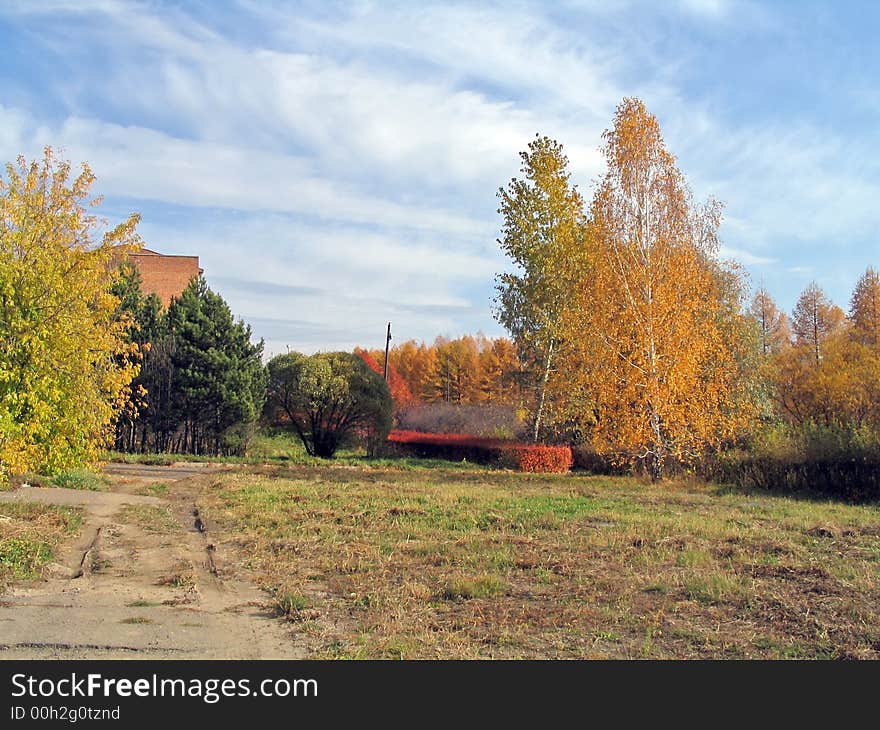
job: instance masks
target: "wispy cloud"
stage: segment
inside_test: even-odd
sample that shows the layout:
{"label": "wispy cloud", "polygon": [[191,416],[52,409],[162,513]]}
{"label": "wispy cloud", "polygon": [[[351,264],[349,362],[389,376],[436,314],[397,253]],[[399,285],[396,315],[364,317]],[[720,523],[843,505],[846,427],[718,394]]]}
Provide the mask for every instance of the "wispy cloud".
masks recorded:
{"label": "wispy cloud", "polygon": [[756,255],[748,251],[736,248],[732,248],[727,246],[720,247],[720,255],[724,258],[733,259],[747,265],[767,265],[775,263],[776,259]]}
{"label": "wispy cloud", "polygon": [[[663,6],[631,0],[603,3],[359,3],[348,5],[253,2],[183,6],[112,0],[21,1],[3,5],[9,59],[23,59],[1,71],[0,158],[38,154],[43,143],[63,147],[70,160],[89,159],[112,208],[145,207],[144,236],[159,251],[199,253],[210,280],[274,347],[351,347],[391,316],[414,338],[479,329],[498,332],[488,312],[493,274],[506,265],[494,242],[499,228],[495,190],[518,171],[518,153],[538,131],[562,140],[583,193],[602,172],[600,136],[622,96],[640,95],[659,117],[669,143],[700,197],[713,193],[727,203],[723,254],[741,260],[790,302],[810,259],[835,256],[828,282],[839,300],[849,271],[862,270],[865,244],[874,233],[880,178],[875,133],[854,137],[811,110],[809,99],[797,113],[777,113],[778,99],[790,88],[766,73],[733,77],[763,52],[800,40],[790,22],[771,22],[784,9],[731,0],[684,0]],[[880,113],[863,104],[861,114]]]}
{"label": "wispy cloud", "polygon": [[725,16],[730,12],[732,3],[727,0],[679,0],[679,5],[684,11],[712,18],[720,18]]}

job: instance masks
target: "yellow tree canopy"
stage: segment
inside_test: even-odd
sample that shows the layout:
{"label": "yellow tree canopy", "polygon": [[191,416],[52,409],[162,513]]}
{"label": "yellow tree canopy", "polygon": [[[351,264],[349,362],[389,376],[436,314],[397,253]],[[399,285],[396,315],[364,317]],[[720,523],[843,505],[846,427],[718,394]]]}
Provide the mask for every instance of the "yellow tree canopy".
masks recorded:
{"label": "yellow tree canopy", "polygon": [[73,180],[69,163],[57,160],[48,147],[42,160],[28,162],[22,157],[6,167],[6,179],[0,179],[0,472],[53,471],[92,461],[107,443],[113,418],[123,404],[126,389],[136,372],[135,359],[127,357],[126,324],[117,316],[118,300],[109,293],[121,251],[141,244],[134,230],[139,218],[135,215],[103,235],[99,243],[94,240],[100,222],[90,211],[99,201],[88,196],[94,176],[86,164]]}
{"label": "yellow tree canopy", "polygon": [[766,357],[779,352],[791,343],[791,333],[785,313],[780,311],[766,288],[760,287],[754,296],[749,311],[755,322],[759,333],[762,354]]}
{"label": "yellow tree canopy", "polygon": [[779,352],[771,359],[768,374],[780,412],[785,419],[799,427],[811,424],[826,428],[850,430],[861,433],[869,441],[877,442],[876,429],[880,428],[880,293],[880,278],[870,267],[858,281],[852,296],[849,322],[845,321],[842,310],[831,303],[815,282],[809,285],[799,299],[794,312],[796,339],[795,345]]}
{"label": "yellow tree canopy", "polygon": [[870,266],[862,276],[857,283],[851,299],[850,317],[855,331],[854,335],[864,344],[880,353],[880,273]]}
{"label": "yellow tree canopy", "polygon": [[574,413],[596,451],[626,459],[643,459],[654,477],[659,477],[666,457],[690,459],[734,436],[749,416],[748,398],[743,397],[745,367],[756,343],[752,329],[741,311],[742,285],[738,270],[720,265],[716,255],[721,206],[711,199],[704,207],[695,205],[685,181],[665,147],[657,121],[638,99],[626,99],[617,109],[613,128],[604,134],[608,170],[592,201],[588,231],[590,260],[566,316],[561,380],[574,392],[589,396],[590,407]]}
{"label": "yellow tree canopy", "polygon": [[830,301],[825,293],[816,282],[811,282],[800,295],[793,312],[792,327],[796,346],[810,353],[815,366],[819,365],[822,357],[825,342],[844,327],[846,317],[842,309]]}

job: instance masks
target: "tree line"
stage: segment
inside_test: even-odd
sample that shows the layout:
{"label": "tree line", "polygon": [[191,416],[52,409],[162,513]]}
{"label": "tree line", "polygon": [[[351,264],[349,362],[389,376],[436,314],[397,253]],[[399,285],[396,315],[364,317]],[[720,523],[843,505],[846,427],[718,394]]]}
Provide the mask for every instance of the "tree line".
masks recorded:
{"label": "tree line", "polygon": [[815,283],[803,293],[790,319],[779,312],[766,290],[758,290],[749,307],[747,277],[737,264],[719,257],[718,233],[723,207],[714,199],[698,203],[664,143],[657,120],[638,99],[625,99],[617,108],[612,126],[603,135],[606,170],[587,205],[571,178],[562,144],[538,135],[521,155],[523,175],[499,190],[502,235],[498,242],[515,267],[496,278],[496,317],[511,334],[521,366],[534,386],[530,409],[533,439],[581,443],[610,463],[638,467],[658,479],[670,464],[695,466],[735,449],[757,450],[772,439],[796,449],[806,433],[839,434],[849,444],[858,439],[877,447],[880,430],[876,404],[880,355],[877,348],[878,292],[876,272],[870,268],[858,283],[848,315],[831,303]]}
{"label": "tree line", "polygon": [[164,311],[156,298],[142,294],[137,270],[123,262],[140,245],[137,214],[102,234],[89,190],[95,178],[86,164],[77,176],[47,148],[43,160],[8,165],[0,187],[0,476],[35,469],[54,471],[93,460],[109,445],[122,450],[241,454],[259,418],[297,433],[309,454],[326,456],[353,439],[374,448],[392,424],[388,409],[422,402],[474,407],[514,406],[527,412],[531,440],[579,445],[613,465],[638,468],[659,479],[671,465],[699,466],[728,453],[787,453],[809,458],[818,453],[880,457],[880,283],[875,269],[868,269],[857,283],[847,311],[833,304],[815,283],[805,289],[790,317],[781,312],[763,287],[751,298],[743,269],[719,256],[720,202],[697,202],[663,140],[657,120],[638,99],[624,99],[603,137],[606,169],[588,204],[572,181],[562,144],[538,135],[521,155],[521,174],[498,191],[502,224],[499,244],[514,266],[497,276],[494,314],[511,339],[473,336],[397,345],[390,350],[389,383],[381,378],[383,351],[279,356],[263,365],[263,345],[200,276]]}
{"label": "tree line", "polygon": [[35,471],[50,474],[95,462],[107,450],[225,455],[243,454],[260,418],[295,432],[310,455],[331,456],[342,444],[359,441],[371,445],[383,441],[391,422],[391,397],[385,381],[352,353],[287,354],[263,363],[263,341],[253,342],[251,327],[234,317],[227,303],[199,275],[164,310],[156,296],[143,294],[138,270],[127,257],[142,246],[136,213],[110,230],[93,212],[100,200],[89,193],[95,177],[86,163],[77,175],[47,147],[41,160],[10,163],[0,181],[0,484],[11,475]]}
{"label": "tree line", "polygon": [[847,312],[831,302],[823,290],[813,281],[800,296],[790,318],[780,311],[766,290],[762,288],[755,294],[750,310],[759,331],[762,363],[766,379],[772,389],[774,412],[806,436],[811,428],[845,439],[851,447],[875,445],[880,434],[880,275],[875,268],[869,267],[855,284]]}
{"label": "tree line", "polygon": [[267,376],[262,362],[263,342],[253,343],[251,328],[242,321],[235,321],[226,302],[209,288],[203,277],[194,278],[179,297],[173,298],[167,310],[163,310],[156,295],[142,293],[140,275],[135,265],[123,261],[111,290],[120,301],[119,314],[128,323],[127,336],[135,346],[138,373],[128,386],[126,405],[116,419],[115,446],[120,451],[204,454],[236,454],[241,452],[251,433],[264,405]]}
{"label": "tree line", "polygon": [[[478,333],[453,339],[438,336],[431,344],[409,340],[389,348],[389,383],[394,394],[396,382],[400,382],[401,386],[394,402],[409,406],[420,403],[444,403],[464,405],[493,404],[517,406],[522,403],[528,386],[513,342],[507,338],[490,338]],[[384,363],[384,350],[363,351],[374,363]]]}
{"label": "tree line", "polygon": [[163,312],[155,295],[144,295],[136,266],[122,263],[114,287],[139,366],[135,377],[128,386],[129,396],[116,421],[116,448],[121,451],[223,455],[243,455],[261,419],[270,426],[288,430],[299,438],[308,456],[331,458],[342,445],[359,441],[374,453],[391,428],[392,400],[388,385],[361,357],[345,352],[320,353],[309,356],[294,352],[279,355],[262,364],[263,340],[253,344],[251,328],[242,321],[235,321],[227,304],[199,275]]}

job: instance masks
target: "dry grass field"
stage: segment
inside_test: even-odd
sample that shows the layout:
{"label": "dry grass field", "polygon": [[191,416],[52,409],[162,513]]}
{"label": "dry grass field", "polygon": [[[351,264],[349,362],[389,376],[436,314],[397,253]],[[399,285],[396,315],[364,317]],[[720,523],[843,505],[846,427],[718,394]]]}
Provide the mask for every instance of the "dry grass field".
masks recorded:
{"label": "dry grass field", "polygon": [[205,478],[197,503],[215,538],[237,557],[237,570],[253,576],[273,594],[276,612],[286,618],[311,657],[338,658],[880,658],[880,512],[877,508],[731,492],[701,484],[646,485],[631,479],[566,475],[540,476],[488,470],[301,465],[243,466]]}

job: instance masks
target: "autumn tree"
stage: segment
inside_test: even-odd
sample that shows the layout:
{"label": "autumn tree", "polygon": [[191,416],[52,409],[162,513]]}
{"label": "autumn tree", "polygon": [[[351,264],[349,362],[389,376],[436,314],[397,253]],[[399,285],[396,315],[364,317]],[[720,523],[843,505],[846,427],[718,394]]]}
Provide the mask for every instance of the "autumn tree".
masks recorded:
{"label": "autumn tree", "polygon": [[[387,370],[387,382],[392,398],[395,412],[399,412],[413,405],[417,402],[411,391],[407,382],[400,374],[390,361]],[[361,358],[371,370],[380,375],[384,374],[384,364],[379,366],[379,362],[373,354],[366,350],[355,348],[354,354]]]}
{"label": "autumn tree", "polygon": [[42,159],[29,162],[22,157],[7,166],[5,179],[0,180],[0,472],[54,471],[91,462],[112,442],[113,422],[126,400],[126,387],[138,371],[125,336],[130,322],[119,316],[119,300],[111,292],[119,252],[140,247],[136,214],[96,239],[101,223],[90,210],[99,202],[89,195],[95,177],[86,163],[75,177],[68,162],[56,158],[48,147]]}
{"label": "autumn tree", "polygon": [[547,137],[536,136],[522,155],[521,179],[512,179],[508,185],[497,192],[501,202],[499,212],[503,217],[502,236],[497,242],[516,267],[515,273],[501,273],[496,278],[496,318],[510,333],[517,346],[521,360],[531,373],[535,384],[536,400],[532,416],[532,437],[536,442],[540,436],[548,399],[548,388],[562,336],[562,314],[572,294],[568,274],[580,259],[584,246],[584,224],[583,201],[575,186],[571,184],[567,158],[561,144]]}
{"label": "autumn tree", "polygon": [[779,413],[786,421],[800,429],[811,423],[828,427],[839,422],[832,393],[841,394],[847,387],[844,383],[851,369],[842,364],[854,357],[844,332],[845,316],[842,310],[831,302],[819,285],[812,281],[801,294],[792,313],[791,326],[794,338],[793,346],[777,352],[771,361],[768,374]]}
{"label": "autumn tree", "polygon": [[854,336],[861,342],[876,351],[880,352],[880,273],[870,266],[858,281],[852,295],[850,307],[850,319],[852,323]]}
{"label": "autumn tree", "polygon": [[761,351],[763,355],[767,357],[782,350],[790,342],[791,334],[785,313],[779,310],[766,288],[762,287],[754,295],[749,312],[757,325],[760,337]]}
{"label": "autumn tree", "polygon": [[[521,367],[515,345],[508,337],[491,338],[479,333],[475,336],[467,335],[454,339],[438,337],[430,344],[407,341],[393,346],[389,352],[389,384],[396,404],[413,405],[420,403],[444,402],[463,405],[490,403],[501,405],[520,405],[522,400]],[[383,350],[357,351],[359,355],[363,351],[374,363],[381,363],[384,356]],[[408,388],[410,395],[402,399],[393,394],[398,386]]]}
{"label": "autumn tree", "polygon": [[825,293],[816,282],[811,282],[801,294],[793,311],[791,328],[795,338],[795,344],[810,353],[814,366],[819,366],[822,355],[823,346],[827,339],[845,323],[845,315],[842,309],[830,301]]}
{"label": "autumn tree", "polygon": [[477,394],[479,385],[478,363],[478,350],[474,338],[466,336],[452,340],[440,337],[435,340],[436,360],[432,379],[434,391],[431,400],[458,404],[478,402],[479,398]]}
{"label": "autumn tree", "polygon": [[567,345],[561,377],[580,398],[579,420],[593,447],[600,453],[642,460],[653,478],[660,478],[666,458],[690,461],[735,436],[752,411],[742,385],[752,347],[741,309],[742,285],[738,270],[723,266],[717,258],[717,231],[722,210],[717,202],[696,206],[684,179],[662,139],[659,124],[638,99],[625,99],[616,111],[613,128],[604,133],[607,172],[592,201],[589,226],[590,268],[583,271],[565,320],[564,334]]}
{"label": "autumn tree", "polygon": [[418,401],[428,401],[430,397],[432,374],[436,366],[436,349],[423,343],[418,344],[414,341],[410,340],[394,346],[389,353],[389,362],[407,383],[412,394]]}
{"label": "autumn tree", "polygon": [[493,340],[481,338],[478,358],[479,386],[478,393],[480,402],[512,405],[517,404],[519,363],[513,343],[504,337]]}
{"label": "autumn tree", "polygon": [[845,326],[843,311],[831,302],[815,283],[808,286],[799,299],[795,311],[796,345],[777,355],[773,361],[771,376],[782,417],[802,434],[812,427],[854,436],[862,429],[874,429],[875,441],[880,432],[880,352],[877,348],[877,313],[875,306],[880,301],[877,274],[869,268],[856,285],[851,301],[850,326]]}
{"label": "autumn tree", "polygon": [[[780,416],[802,435],[810,428],[835,429],[842,433],[852,433],[864,427],[876,429],[880,427],[880,357],[849,331],[839,331],[823,340],[820,362],[816,363],[812,348],[808,345],[785,349],[774,358],[770,372]],[[875,430],[875,442],[880,435],[880,431]]]}

